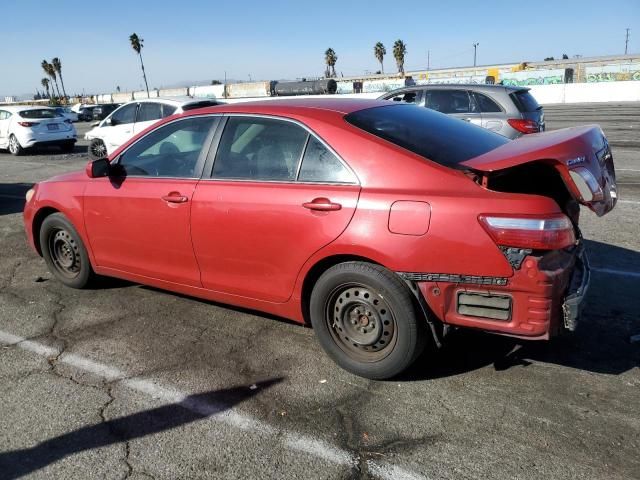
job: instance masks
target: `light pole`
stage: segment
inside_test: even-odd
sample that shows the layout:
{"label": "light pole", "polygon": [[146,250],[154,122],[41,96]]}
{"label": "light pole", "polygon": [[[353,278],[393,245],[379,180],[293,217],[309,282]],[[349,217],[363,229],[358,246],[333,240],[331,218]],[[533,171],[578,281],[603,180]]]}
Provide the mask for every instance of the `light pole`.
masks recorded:
{"label": "light pole", "polygon": [[474,60],[473,65],[475,68],[476,64],[477,48],[477,47],[479,44],[479,42],[475,43],[473,43],[474,51]]}

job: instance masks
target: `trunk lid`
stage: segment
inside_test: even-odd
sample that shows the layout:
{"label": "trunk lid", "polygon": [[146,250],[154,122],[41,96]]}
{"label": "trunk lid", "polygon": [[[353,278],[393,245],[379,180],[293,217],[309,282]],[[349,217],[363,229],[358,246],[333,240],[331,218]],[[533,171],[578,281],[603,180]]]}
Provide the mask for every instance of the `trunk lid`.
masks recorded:
{"label": "trunk lid", "polygon": [[572,197],[578,202],[586,206],[600,217],[614,208],[617,200],[617,190],[613,160],[608,142],[599,126],[590,124],[589,126],[574,127],[542,133],[526,135],[479,156],[461,163],[460,165],[485,176],[498,175],[505,170],[534,162],[545,163],[554,167],[558,172]]}

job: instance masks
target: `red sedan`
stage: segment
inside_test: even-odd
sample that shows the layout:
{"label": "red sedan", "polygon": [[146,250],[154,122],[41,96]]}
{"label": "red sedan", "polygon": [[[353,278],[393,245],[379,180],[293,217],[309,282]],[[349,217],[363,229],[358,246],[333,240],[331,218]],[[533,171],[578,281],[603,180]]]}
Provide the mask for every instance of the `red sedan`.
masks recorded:
{"label": "red sedan", "polygon": [[86,171],[59,176],[36,185],[28,194],[23,219],[30,244],[44,258],[50,270],[65,285],[81,289],[98,275],[118,277],[189,295],[245,307],[312,324],[320,344],[340,366],[360,376],[377,379],[389,378],[409,367],[431,336],[439,346],[448,327],[467,327],[530,339],[547,339],[564,328],[573,329],[590,279],[578,224],[580,203],[602,216],[616,205],[616,185],[612,156],[603,132],[595,125],[526,136],[514,141],[425,108],[374,100],[306,99],[216,106],[170,117],[137,135],[109,157],[88,164]]}

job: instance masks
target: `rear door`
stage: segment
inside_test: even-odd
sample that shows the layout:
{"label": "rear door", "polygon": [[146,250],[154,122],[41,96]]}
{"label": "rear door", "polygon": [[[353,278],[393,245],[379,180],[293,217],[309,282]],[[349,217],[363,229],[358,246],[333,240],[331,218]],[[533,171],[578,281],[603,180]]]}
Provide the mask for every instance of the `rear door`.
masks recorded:
{"label": "rear door", "polygon": [[130,103],[115,111],[110,117],[109,123],[103,125],[100,129],[100,133],[109,153],[111,153],[133,136],[133,127],[135,120],[138,107],[138,103]]}
{"label": "rear door", "polygon": [[505,111],[496,101],[486,94],[478,92],[470,92],[475,101],[476,107],[481,113],[482,120],[481,125],[482,127],[494,132],[502,134],[504,129],[508,127],[507,120],[507,116]]}
{"label": "rear door", "polygon": [[473,96],[466,89],[431,89],[426,91],[425,105],[426,107],[479,126],[482,126],[482,116],[475,103]]}
{"label": "rear door", "polygon": [[230,116],[224,128],[215,157],[210,178],[199,183],[194,194],[192,210],[192,232],[194,248],[200,269],[203,287],[216,291],[272,302],[284,302],[291,296],[298,273],[312,254],[338,237],[346,228],[354,213],[360,189],[356,176],[326,144],[301,125],[293,121],[255,116]]}

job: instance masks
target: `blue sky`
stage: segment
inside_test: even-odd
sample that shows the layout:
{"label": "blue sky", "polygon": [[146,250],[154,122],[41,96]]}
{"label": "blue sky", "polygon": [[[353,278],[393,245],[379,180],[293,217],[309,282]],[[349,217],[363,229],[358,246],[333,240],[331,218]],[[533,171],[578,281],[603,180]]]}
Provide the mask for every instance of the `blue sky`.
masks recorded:
{"label": "blue sky", "polygon": [[128,43],[128,36],[135,31],[145,40],[143,54],[150,88],[161,87],[185,81],[208,81],[225,77],[242,80],[292,78],[321,75],[323,71],[323,53],[328,46],[338,53],[337,72],[349,75],[379,69],[373,54],[373,45],[381,40],[387,48],[385,70],[393,71],[392,43],[400,37],[407,45],[406,69],[426,68],[428,49],[432,68],[473,64],[473,42],[478,42],[478,64],[503,63],[579,54],[586,56],[624,53],[625,28],[631,28],[630,53],[640,53],[640,0],[565,0],[525,2],[489,0],[421,1],[248,0],[230,1],[156,0],[152,2],[138,1],[15,0],[4,2],[0,9],[2,20],[0,55],[3,67],[0,71],[0,95],[25,94],[39,88],[43,73],[39,66],[42,59],[61,58],[67,92],[110,92],[119,86],[124,90],[140,88],[142,81],[138,59]]}

